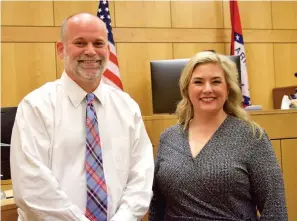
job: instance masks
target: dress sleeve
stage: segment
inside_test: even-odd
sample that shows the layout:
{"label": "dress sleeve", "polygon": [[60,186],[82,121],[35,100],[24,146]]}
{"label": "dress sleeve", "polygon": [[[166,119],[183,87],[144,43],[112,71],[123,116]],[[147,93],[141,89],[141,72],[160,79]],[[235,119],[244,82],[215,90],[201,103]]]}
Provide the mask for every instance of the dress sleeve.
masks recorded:
{"label": "dress sleeve", "polygon": [[262,138],[255,141],[251,148],[251,152],[250,159],[248,167],[251,184],[251,188],[252,200],[257,204],[257,208],[261,215],[260,220],[263,221],[286,221],[288,220],[286,204],[285,199],[284,182],[281,170],[271,143],[267,135],[265,133]]}

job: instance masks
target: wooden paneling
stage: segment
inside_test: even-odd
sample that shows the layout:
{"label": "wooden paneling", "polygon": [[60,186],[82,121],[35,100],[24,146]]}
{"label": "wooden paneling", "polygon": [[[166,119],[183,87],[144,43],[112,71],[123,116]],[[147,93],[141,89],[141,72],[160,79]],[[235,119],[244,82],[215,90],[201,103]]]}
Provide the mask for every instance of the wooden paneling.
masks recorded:
{"label": "wooden paneling", "polygon": [[[98,6],[98,2],[100,1],[71,1],[73,2],[65,1],[54,1],[54,10],[55,22],[55,26],[61,26],[63,20],[72,15],[77,13],[84,12],[90,13],[95,15],[97,14]],[[113,1],[109,1],[109,7],[112,21],[112,25],[114,25],[114,3]]]}
{"label": "wooden paneling", "polygon": [[[274,55],[275,77],[275,87],[283,87],[288,86],[297,85],[297,79],[294,75],[297,71],[297,44],[274,44]],[[297,11],[296,9],[296,13],[297,15]]]}
{"label": "wooden paneling", "polygon": [[170,14],[170,1],[151,1],[141,0],[139,1],[115,1],[115,17],[116,27],[171,27]]}
{"label": "wooden paneling", "polygon": [[1,180],[1,190],[4,191],[8,190],[12,190],[12,184],[11,179],[7,179],[9,180]]}
{"label": "wooden paneling", "polygon": [[146,129],[151,141],[154,148],[154,156],[156,156],[159,140],[160,136],[164,131],[167,128],[177,123],[177,117],[174,115],[155,115],[151,116],[143,117]]}
{"label": "wooden paneling", "polygon": [[225,54],[225,52],[224,43],[174,43],[173,46],[173,56],[175,59],[178,58],[189,58],[201,51],[208,50],[215,50],[217,54],[218,53],[221,54]]}
{"label": "wooden paneling", "polygon": [[281,141],[279,140],[271,140],[271,142],[273,146],[276,156],[278,160],[278,162],[280,166],[281,167],[282,167],[281,148]]}
{"label": "wooden paneling", "polygon": [[[282,155],[280,149],[280,139],[285,138],[297,137],[297,111],[291,110],[286,111],[284,110],[279,110],[277,111],[272,111],[250,112],[251,119],[259,124],[263,128],[264,128],[270,139],[274,139],[271,141],[280,164],[282,163]],[[154,147],[154,153],[156,153],[159,140],[161,133],[167,128],[177,123],[177,117],[174,115],[155,115],[151,116],[145,116],[143,117],[146,129],[149,136]]]}
{"label": "wooden paneling", "polygon": [[[271,139],[292,138],[296,137],[297,135],[297,112],[293,110],[283,110],[278,112],[270,111],[272,112],[263,111],[255,112],[251,112],[251,116],[252,120],[256,121],[260,126],[264,128],[270,138]],[[276,113],[281,113],[279,114],[274,114]]]}
{"label": "wooden paneling", "polygon": [[[263,128],[264,128],[270,139],[271,139],[294,138],[297,136],[297,110],[278,110],[276,111],[256,111],[250,112],[251,119],[259,124]],[[151,116],[143,116],[146,127],[149,135],[154,146],[157,145],[158,140],[161,133],[168,127],[176,123],[177,123],[177,117],[174,115],[155,115]]]}
{"label": "wooden paneling", "polygon": [[282,157],[283,173],[285,182],[286,198],[289,217],[289,221],[293,221],[297,220],[297,188],[297,139],[288,139],[286,140],[282,140],[281,143]]}
{"label": "wooden paneling", "polygon": [[34,43],[41,42],[47,43],[51,42],[55,42],[59,40],[60,36],[60,27],[2,27],[1,34],[1,42],[10,42],[14,43],[19,42],[23,43],[26,42],[30,42]]}
{"label": "wooden paneling", "polygon": [[[230,42],[231,34],[230,30],[226,29],[177,29],[157,28],[114,28],[113,31],[115,39],[115,42],[120,43],[141,43],[145,42],[149,43],[154,42],[161,42],[166,43],[170,42],[189,43],[226,43]],[[1,42],[55,42],[59,40],[60,32],[60,27],[2,27],[1,34],[2,37]],[[297,43],[297,30],[243,30],[245,43],[253,42],[262,43]]]}
{"label": "wooden paneling", "polygon": [[272,7],[272,19],[273,29],[296,29],[297,27],[297,2],[295,1],[271,1]]}
{"label": "wooden paneling", "polygon": [[139,104],[143,115],[152,115],[152,97],[151,86],[150,63],[151,60],[164,59],[172,59],[172,44],[168,43],[130,43],[117,43],[117,51],[119,58],[119,67],[121,71],[121,78],[123,83],[124,89]]}
{"label": "wooden paneling", "polygon": [[6,25],[29,26],[53,26],[53,1],[31,1],[18,1],[20,2],[14,1],[1,1],[1,17],[2,21],[1,25]]}
{"label": "wooden paneling", "polygon": [[[271,2],[269,1],[238,1],[238,5],[240,13],[240,17],[243,30],[244,29],[271,29],[272,27],[271,10]],[[229,1],[224,1],[223,5],[224,9],[224,27],[227,28],[231,28],[230,16],[230,12]]]}
{"label": "wooden paneling", "polygon": [[252,104],[258,105],[262,105],[263,110],[273,109],[272,90],[275,86],[274,66],[273,51],[273,44],[246,44],[245,48],[246,50],[247,66],[249,81],[250,93]]}
{"label": "wooden paneling", "polygon": [[225,43],[224,45],[226,54],[229,55],[230,55],[231,49],[231,44],[229,43]]}
{"label": "wooden paneling", "polygon": [[2,54],[6,55],[2,57],[2,73],[1,77],[2,83],[2,102],[1,106],[16,106],[24,96],[33,90],[47,82],[52,81],[56,79],[55,55],[54,44],[52,43],[4,43],[2,46]]}
{"label": "wooden paneling", "polygon": [[223,10],[221,1],[171,1],[172,26],[172,27],[181,28],[223,28]]}

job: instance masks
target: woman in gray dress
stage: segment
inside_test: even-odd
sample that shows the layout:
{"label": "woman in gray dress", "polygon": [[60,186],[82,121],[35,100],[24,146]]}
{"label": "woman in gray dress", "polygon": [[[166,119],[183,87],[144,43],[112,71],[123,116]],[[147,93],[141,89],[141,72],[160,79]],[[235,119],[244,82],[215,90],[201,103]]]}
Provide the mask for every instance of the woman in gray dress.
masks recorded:
{"label": "woman in gray dress", "polygon": [[155,168],[155,177],[153,189],[154,193],[149,212],[149,221],[254,221],[258,220],[265,221],[287,221],[287,210],[285,201],[283,177],[272,146],[270,141],[263,129],[249,119],[248,115],[241,106],[242,98],[241,91],[238,85],[238,74],[235,64],[225,56],[209,52],[200,52],[191,58],[180,77],[180,88],[182,99],[179,103],[176,112],[180,123],[165,130],[160,139]]}

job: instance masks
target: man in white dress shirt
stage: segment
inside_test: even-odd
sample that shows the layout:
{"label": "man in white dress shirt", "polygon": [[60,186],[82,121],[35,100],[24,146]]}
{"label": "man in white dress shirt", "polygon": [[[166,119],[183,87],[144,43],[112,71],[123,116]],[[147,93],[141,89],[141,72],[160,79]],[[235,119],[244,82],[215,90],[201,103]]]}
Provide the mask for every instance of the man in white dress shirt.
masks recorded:
{"label": "man in white dress shirt", "polygon": [[86,95],[92,92],[95,96],[94,107],[97,115],[108,201],[107,210],[107,221],[133,221],[140,220],[147,211],[152,195],[152,186],[154,167],[152,146],[144,126],[139,107],[126,93],[100,82],[102,73],[105,69],[109,56],[107,33],[104,23],[100,19],[93,15],[85,13],[80,13],[66,19],[62,26],[61,39],[57,44],[57,49],[59,57],[64,60],[64,71],[60,79],[46,84],[27,95],[19,104],[12,135],[11,148],[11,171],[14,195],[14,199],[18,207],[19,220],[30,221],[43,220],[64,221],[89,220],[85,214],[86,208],[87,195],[85,161],[86,155]]}

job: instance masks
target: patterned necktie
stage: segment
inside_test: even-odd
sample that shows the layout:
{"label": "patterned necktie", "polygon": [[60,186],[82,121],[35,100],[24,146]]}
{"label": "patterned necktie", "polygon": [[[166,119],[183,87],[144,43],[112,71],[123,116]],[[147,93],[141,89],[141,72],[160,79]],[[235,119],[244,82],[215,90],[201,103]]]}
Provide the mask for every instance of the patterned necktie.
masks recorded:
{"label": "patterned necktie", "polygon": [[97,117],[93,103],[94,103],[95,97],[93,93],[86,95],[87,104],[86,115],[87,132],[86,145],[86,159],[85,163],[87,186],[87,196],[86,217],[92,221],[107,221],[107,192],[106,185],[103,168],[103,164],[102,153],[100,143],[100,138],[99,134]]}

